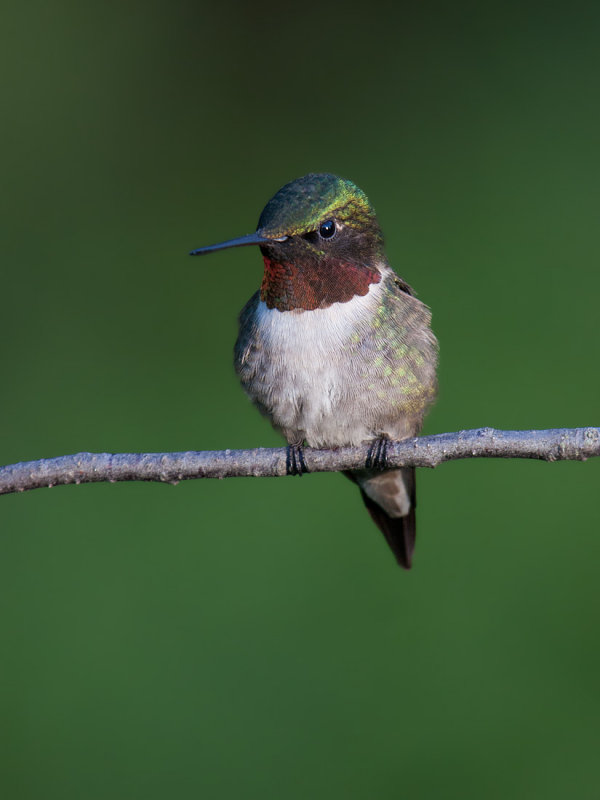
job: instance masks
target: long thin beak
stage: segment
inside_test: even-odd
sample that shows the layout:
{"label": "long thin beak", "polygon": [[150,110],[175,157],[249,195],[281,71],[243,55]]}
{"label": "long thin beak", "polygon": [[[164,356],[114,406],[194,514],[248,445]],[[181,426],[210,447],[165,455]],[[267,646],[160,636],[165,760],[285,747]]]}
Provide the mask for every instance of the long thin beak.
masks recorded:
{"label": "long thin beak", "polygon": [[288,237],[275,238],[262,236],[258,231],[251,234],[204,247],[191,251],[189,255],[202,255],[229,248],[256,245],[267,244],[271,242],[284,242]]}

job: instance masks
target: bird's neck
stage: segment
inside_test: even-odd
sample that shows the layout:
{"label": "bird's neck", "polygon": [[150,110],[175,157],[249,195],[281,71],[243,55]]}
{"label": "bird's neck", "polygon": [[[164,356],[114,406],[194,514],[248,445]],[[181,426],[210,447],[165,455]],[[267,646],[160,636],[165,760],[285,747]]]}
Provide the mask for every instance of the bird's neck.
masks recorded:
{"label": "bird's neck", "polygon": [[302,264],[284,262],[280,263],[264,256],[264,273],[260,291],[260,297],[270,310],[274,308],[280,311],[303,310],[311,310],[328,307],[335,303],[345,303],[357,296],[366,296],[372,283],[379,283],[383,275],[377,268],[335,259],[325,262],[309,262]]}

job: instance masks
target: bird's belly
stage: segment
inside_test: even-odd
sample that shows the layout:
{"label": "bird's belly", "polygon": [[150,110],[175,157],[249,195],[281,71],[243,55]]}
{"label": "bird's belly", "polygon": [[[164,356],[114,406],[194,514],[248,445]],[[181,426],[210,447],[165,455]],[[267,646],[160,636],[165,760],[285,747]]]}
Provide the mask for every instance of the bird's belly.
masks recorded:
{"label": "bird's belly", "polygon": [[360,367],[352,357],[353,338],[356,334],[357,316],[361,310],[369,310],[375,299],[368,295],[344,304],[335,304],[328,308],[305,312],[282,312],[267,308],[263,302],[258,305],[253,333],[245,342],[241,332],[236,355],[236,368],[246,392],[289,442],[298,443],[303,440],[315,447],[357,444],[374,436],[371,399],[360,385]]}
{"label": "bird's belly", "polygon": [[274,425],[281,430],[289,441],[299,442],[305,440],[313,447],[334,446],[357,443],[373,437],[373,433],[365,423],[365,416],[358,404],[350,399],[351,387],[348,382],[348,374],[332,355],[327,363],[305,351],[306,359],[298,352],[286,354],[274,369],[271,363],[265,364],[263,368],[264,381],[260,387],[256,399],[266,410]]}

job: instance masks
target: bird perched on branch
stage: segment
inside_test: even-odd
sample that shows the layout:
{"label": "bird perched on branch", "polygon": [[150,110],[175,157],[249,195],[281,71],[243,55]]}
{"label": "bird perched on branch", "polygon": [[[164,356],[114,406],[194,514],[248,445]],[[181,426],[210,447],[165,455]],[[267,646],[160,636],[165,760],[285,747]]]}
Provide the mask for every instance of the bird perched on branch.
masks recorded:
{"label": "bird perched on branch", "polygon": [[386,442],[415,436],[436,394],[437,342],[430,328],[430,312],[405,281],[392,271],[385,254],[382,233],[373,209],[364,193],[352,182],[330,174],[310,174],[284,185],[264,207],[255,233],[193,251],[194,256],[236,246],[259,245],[265,263],[261,286],[241,311],[239,334],[235,349],[235,367],[245,391],[288,442],[288,474],[306,472],[302,448],[305,443],[312,447],[327,448],[372,442],[363,470],[346,473],[360,488],[366,506],[403,568],[411,568],[415,539],[415,468],[386,470]]}

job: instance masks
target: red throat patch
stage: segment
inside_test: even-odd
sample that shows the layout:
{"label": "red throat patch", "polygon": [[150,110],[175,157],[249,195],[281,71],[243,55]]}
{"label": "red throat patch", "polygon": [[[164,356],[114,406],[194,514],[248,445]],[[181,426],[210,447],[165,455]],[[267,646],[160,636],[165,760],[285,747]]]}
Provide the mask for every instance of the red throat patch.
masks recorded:
{"label": "red throat patch", "polygon": [[275,308],[282,312],[296,309],[309,310],[328,307],[336,302],[349,302],[353,297],[366,295],[371,284],[380,282],[381,274],[378,270],[361,265],[332,260],[318,266],[314,265],[300,266],[289,263],[278,263],[264,256],[265,268],[259,296],[270,309]]}

